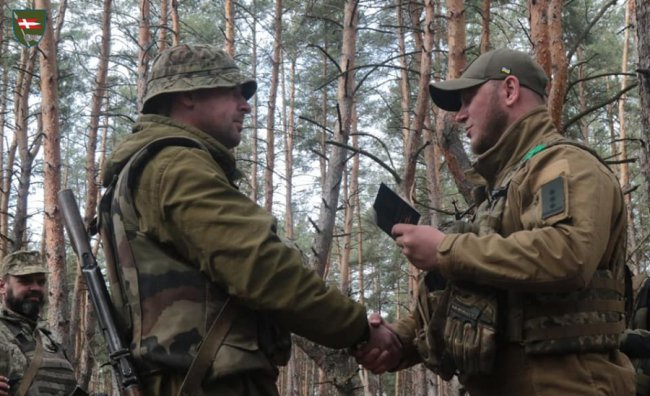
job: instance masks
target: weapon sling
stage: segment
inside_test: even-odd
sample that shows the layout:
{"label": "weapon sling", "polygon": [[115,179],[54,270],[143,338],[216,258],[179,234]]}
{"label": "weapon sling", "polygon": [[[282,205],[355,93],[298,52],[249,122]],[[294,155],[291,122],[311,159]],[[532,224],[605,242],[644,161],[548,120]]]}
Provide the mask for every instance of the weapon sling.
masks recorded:
{"label": "weapon sling", "polygon": [[44,351],[44,348],[41,340],[41,336],[40,332],[37,327],[34,332],[35,339],[36,343],[36,347],[33,358],[31,361],[29,366],[20,382],[18,389],[15,395],[18,396],[25,396],[27,393],[41,365]]}

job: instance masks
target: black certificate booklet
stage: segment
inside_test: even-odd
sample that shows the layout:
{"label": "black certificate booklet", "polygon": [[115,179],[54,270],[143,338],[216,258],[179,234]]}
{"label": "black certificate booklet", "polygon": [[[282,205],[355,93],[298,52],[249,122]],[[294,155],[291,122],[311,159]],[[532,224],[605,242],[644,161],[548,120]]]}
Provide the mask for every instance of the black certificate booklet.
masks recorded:
{"label": "black certificate booklet", "polygon": [[377,225],[392,238],[391,230],[394,225],[400,223],[417,224],[420,218],[420,214],[408,203],[392,190],[383,183],[381,183],[379,190],[374,202],[373,207],[375,211],[375,220]]}

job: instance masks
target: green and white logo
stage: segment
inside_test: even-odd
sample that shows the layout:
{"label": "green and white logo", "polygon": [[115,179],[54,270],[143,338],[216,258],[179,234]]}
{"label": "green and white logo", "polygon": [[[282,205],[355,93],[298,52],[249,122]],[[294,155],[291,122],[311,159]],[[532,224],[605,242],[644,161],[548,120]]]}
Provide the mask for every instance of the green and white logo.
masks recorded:
{"label": "green and white logo", "polygon": [[47,10],[43,9],[29,9],[27,10],[12,10],[13,30],[15,37],[20,43],[28,48],[37,45],[44,36],[47,19]]}

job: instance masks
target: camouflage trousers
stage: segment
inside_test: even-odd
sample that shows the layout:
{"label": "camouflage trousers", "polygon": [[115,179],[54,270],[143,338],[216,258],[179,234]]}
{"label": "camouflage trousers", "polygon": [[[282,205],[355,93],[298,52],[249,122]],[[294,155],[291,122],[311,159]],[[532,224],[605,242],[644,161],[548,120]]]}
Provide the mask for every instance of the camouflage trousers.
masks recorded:
{"label": "camouflage trousers", "polygon": [[[275,384],[276,377],[266,372],[246,372],[238,374],[224,377],[208,384],[203,383],[203,392],[195,396],[279,396],[277,388]],[[184,377],[185,376],[167,373],[161,373],[141,379],[143,388],[143,394],[147,396],[177,396]]]}

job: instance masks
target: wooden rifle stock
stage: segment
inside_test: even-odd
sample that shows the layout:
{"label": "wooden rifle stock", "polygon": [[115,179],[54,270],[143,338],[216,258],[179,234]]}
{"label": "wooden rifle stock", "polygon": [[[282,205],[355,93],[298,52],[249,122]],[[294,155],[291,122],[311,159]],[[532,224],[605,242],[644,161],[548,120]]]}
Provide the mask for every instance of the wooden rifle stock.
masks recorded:
{"label": "wooden rifle stock", "polygon": [[93,254],[90,245],[88,235],[82,221],[77,203],[71,190],[66,188],[58,193],[58,200],[65,226],[73,248],[79,260],[79,264],[87,284],[90,297],[103,335],[107,343],[110,362],[124,395],[129,396],[138,396],[142,394],[130,350],[124,344],[117,328],[109,295],[104,278]]}

